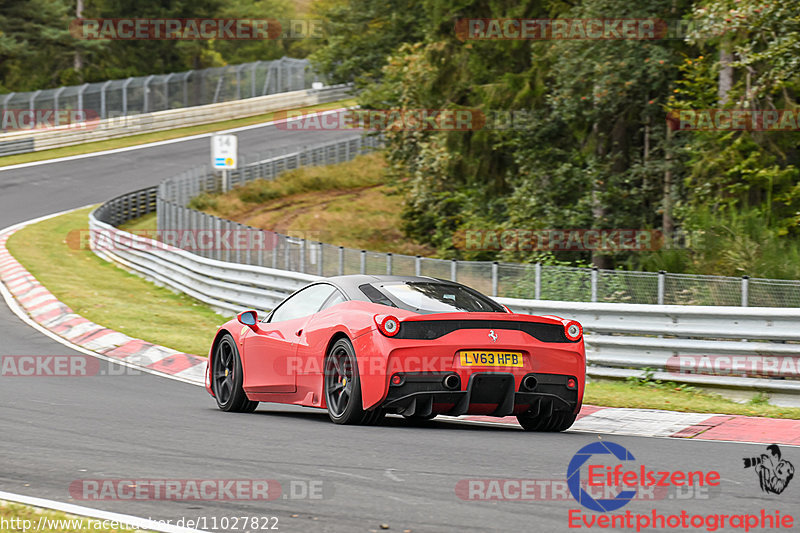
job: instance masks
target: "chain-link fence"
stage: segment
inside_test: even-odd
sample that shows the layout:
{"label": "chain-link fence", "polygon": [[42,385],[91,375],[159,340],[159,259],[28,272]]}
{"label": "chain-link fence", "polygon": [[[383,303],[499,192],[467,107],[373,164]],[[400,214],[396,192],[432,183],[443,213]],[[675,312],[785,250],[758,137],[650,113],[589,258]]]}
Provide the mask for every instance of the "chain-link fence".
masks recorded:
{"label": "chain-link fence", "polygon": [[88,116],[103,119],[223,102],[310,88],[318,79],[311,69],[308,61],[283,57],[279,60],[257,62],[176,73],[138,77],[28,92],[0,94],[0,105],[4,114],[10,111],[53,111],[53,118],[58,126],[59,111],[85,111]]}
{"label": "chain-link fence", "polygon": [[[757,279],[651,272],[626,271],[525,264],[448,260],[360,250],[270,232],[213,216],[186,207],[190,200],[200,194],[221,191],[222,178],[205,167],[189,171],[163,182],[158,189],[157,209],[159,230],[178,230],[196,235],[205,232],[211,235],[234,233],[259,235],[256,239],[249,237],[245,241],[263,243],[259,246],[213,246],[203,250],[179,246],[209,258],[325,276],[359,273],[430,276],[458,281],[490,295],[547,300],[620,303],[781,307],[800,307],[800,281]],[[257,179],[274,179],[280,172],[308,165],[325,165],[346,161],[380,145],[379,138],[368,136],[342,140],[286,153],[256,156],[254,162],[230,173],[229,187]],[[120,208],[129,210],[130,206],[120,204]]]}

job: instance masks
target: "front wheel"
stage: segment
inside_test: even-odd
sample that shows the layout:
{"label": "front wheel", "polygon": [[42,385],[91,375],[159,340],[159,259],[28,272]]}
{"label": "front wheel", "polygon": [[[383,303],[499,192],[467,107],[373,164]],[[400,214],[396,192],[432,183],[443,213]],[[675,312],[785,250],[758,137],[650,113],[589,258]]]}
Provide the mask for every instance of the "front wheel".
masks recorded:
{"label": "front wheel", "polygon": [[218,406],[221,410],[229,412],[253,412],[260,402],[248,400],[242,386],[243,380],[243,370],[238,350],[231,334],[225,334],[219,341],[214,352],[212,364],[212,388]]}
{"label": "front wheel", "polygon": [[378,408],[372,411],[366,411],[362,409],[361,385],[355,353],[353,346],[349,339],[343,338],[336,341],[327,354],[325,362],[324,383],[324,390],[329,417],[335,424],[353,424],[374,425],[379,423],[385,414]]}

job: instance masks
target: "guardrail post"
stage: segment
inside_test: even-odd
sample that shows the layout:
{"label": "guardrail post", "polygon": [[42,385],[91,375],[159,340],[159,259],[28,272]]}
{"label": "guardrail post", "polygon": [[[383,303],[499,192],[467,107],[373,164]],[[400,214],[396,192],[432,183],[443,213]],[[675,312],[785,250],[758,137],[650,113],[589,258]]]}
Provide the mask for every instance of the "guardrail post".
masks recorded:
{"label": "guardrail post", "polygon": [[289,241],[289,237],[283,234],[282,239],[284,242],[283,252],[284,254],[284,270],[290,270],[290,258],[289,247],[290,243]]}
{"label": "guardrail post", "polygon": [[534,268],[535,275],[534,286],[534,299],[538,300],[541,299],[541,284],[542,264],[537,262]]}
{"label": "guardrail post", "polygon": [[598,302],[598,267],[594,266],[591,271],[591,302]]}
{"label": "guardrail post", "polygon": [[300,249],[300,266],[299,271],[305,274],[306,260],[306,240],[301,238]]}
{"label": "guardrail post", "polygon": [[492,268],[491,272],[492,278],[492,296],[497,298],[498,294],[498,262],[494,261],[492,264]]}
{"label": "guardrail post", "polygon": [[392,275],[393,266],[392,261],[392,253],[387,253],[386,256],[386,274],[388,275]]}
{"label": "guardrail post", "polygon": [[272,256],[271,265],[273,269],[277,269],[277,262],[278,252],[280,245],[280,237],[277,233],[273,233],[272,236],[273,241],[272,252]]}
{"label": "guardrail post", "polygon": [[320,240],[318,243],[319,250],[318,257],[318,274],[319,276],[323,276],[324,270],[323,262],[324,252],[324,245]]}
{"label": "guardrail post", "polygon": [[657,299],[658,305],[664,305],[665,287],[665,283],[666,271],[661,269],[658,273]]}
{"label": "guardrail post", "polygon": [[366,250],[361,250],[360,255],[360,274],[366,274]]}
{"label": "guardrail post", "polygon": [[451,260],[450,273],[450,279],[455,282],[457,279],[457,262],[456,258]]}
{"label": "guardrail post", "polygon": [[421,273],[421,256],[417,255],[415,258],[415,275],[420,277]]}
{"label": "guardrail post", "polygon": [[344,273],[344,247],[340,245],[338,255],[339,264],[338,269],[339,275],[343,275]]}
{"label": "guardrail post", "polygon": [[741,307],[748,307],[749,301],[749,276],[745,275],[742,276],[741,293]]}

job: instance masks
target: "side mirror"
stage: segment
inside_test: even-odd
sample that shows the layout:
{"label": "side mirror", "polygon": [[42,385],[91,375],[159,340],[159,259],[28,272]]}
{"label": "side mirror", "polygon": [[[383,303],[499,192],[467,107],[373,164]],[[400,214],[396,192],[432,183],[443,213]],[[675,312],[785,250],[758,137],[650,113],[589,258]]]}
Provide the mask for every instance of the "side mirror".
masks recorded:
{"label": "side mirror", "polygon": [[244,325],[249,326],[254,329],[256,325],[257,321],[257,312],[252,310],[248,310],[240,313],[237,316],[237,321]]}

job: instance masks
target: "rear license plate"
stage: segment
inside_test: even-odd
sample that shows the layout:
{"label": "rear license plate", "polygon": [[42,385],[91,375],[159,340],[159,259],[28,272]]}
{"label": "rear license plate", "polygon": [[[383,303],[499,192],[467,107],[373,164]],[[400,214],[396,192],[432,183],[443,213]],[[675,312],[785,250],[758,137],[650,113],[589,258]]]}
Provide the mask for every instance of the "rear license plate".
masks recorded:
{"label": "rear license plate", "polygon": [[463,366],[484,366],[507,367],[523,367],[523,358],[521,353],[511,352],[485,351],[461,351],[459,354],[460,364]]}

